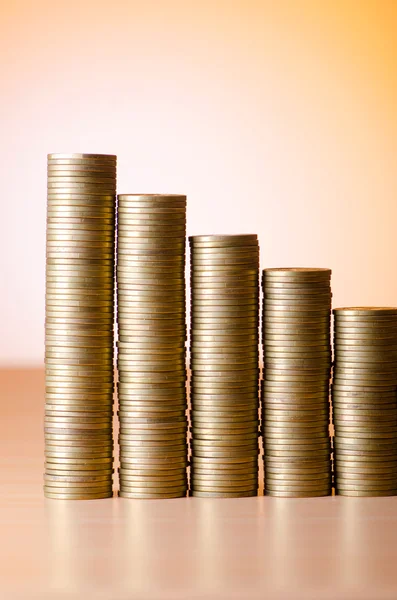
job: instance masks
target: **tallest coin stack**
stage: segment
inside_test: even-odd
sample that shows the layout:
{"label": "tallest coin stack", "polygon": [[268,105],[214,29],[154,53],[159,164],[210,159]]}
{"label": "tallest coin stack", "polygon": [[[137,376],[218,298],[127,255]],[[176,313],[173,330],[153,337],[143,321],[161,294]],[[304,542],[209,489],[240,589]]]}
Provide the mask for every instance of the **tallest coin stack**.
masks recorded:
{"label": "tallest coin stack", "polygon": [[56,154],[48,156],[48,196],[47,219],[45,356],[46,376],[45,437],[45,459],[44,492],[46,497],[62,499],[88,499],[105,498],[112,495],[112,472],[113,452],[112,429],[113,372],[114,231],[115,225],[116,156],[85,154]]}

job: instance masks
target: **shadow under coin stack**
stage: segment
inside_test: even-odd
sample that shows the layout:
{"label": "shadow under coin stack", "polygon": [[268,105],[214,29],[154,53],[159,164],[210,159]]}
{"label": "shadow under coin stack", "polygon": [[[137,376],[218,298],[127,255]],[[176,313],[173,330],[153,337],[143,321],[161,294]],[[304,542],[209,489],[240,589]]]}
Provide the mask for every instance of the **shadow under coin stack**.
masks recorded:
{"label": "shadow under coin stack", "polygon": [[186,347],[185,285],[186,207],[186,197],[178,195],[118,195],[117,285],[118,295],[118,361],[119,381],[118,386],[120,433],[120,496],[127,498],[172,498],[185,496],[187,491]]}
{"label": "shadow under coin stack", "polygon": [[266,269],[263,273],[263,335],[264,377],[262,383],[262,420],[264,451],[265,495],[284,497],[300,497],[323,496],[331,493],[331,471],[329,425],[329,382],[331,366],[330,327],[331,294],[330,281],[331,271],[327,269]]}
{"label": "shadow under coin stack", "polygon": [[112,496],[113,451],[112,428],[113,378],[114,260],[115,199],[116,189],[116,156],[83,154],[57,154],[48,156],[48,194],[47,215],[45,361],[46,369],[45,444],[45,459],[44,492],[46,497],[62,499],[98,499]]}
{"label": "shadow under coin stack", "polygon": [[258,485],[258,407],[259,261],[259,247],[256,235],[222,235],[218,236],[197,236],[189,238],[191,251],[191,443],[192,450],[190,487],[192,496],[203,497],[233,497],[256,496]]}
{"label": "shadow under coin stack", "polygon": [[333,419],[335,430],[334,446],[335,480],[336,493],[347,496],[388,496],[397,495],[397,308],[342,308],[334,310],[334,357],[335,361],[332,390]]}

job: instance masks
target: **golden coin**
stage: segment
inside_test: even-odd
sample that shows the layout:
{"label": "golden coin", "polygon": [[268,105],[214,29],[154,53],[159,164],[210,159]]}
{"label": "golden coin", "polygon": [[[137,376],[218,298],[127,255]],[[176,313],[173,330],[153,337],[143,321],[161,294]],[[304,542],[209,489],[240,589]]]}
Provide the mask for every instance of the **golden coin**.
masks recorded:
{"label": "golden coin", "polygon": [[[47,217],[53,222],[81,222],[81,219],[90,219],[89,223],[97,221],[100,223],[107,223],[115,222],[114,211],[110,208],[106,208],[101,211],[97,208],[83,207],[73,207],[58,206],[54,207],[48,207],[47,212]],[[78,221],[74,220],[78,218]]]}
{"label": "golden coin", "polygon": [[382,491],[376,490],[378,491],[371,490],[361,491],[341,490],[336,487],[335,491],[337,495],[357,497],[374,497],[389,496],[393,496],[397,495],[397,489],[393,489],[386,491]]}
{"label": "golden coin", "polygon": [[326,401],[318,401],[305,404],[304,398],[301,402],[295,402],[279,401],[276,399],[272,401],[269,401],[264,397],[262,407],[264,420],[269,413],[269,418],[270,416],[269,411],[280,411],[282,416],[287,411],[301,411],[304,417],[309,410],[309,415],[314,411],[320,410],[322,414],[329,414],[329,403]]}
{"label": "golden coin", "polygon": [[134,201],[132,202],[140,201],[146,201],[150,202],[171,204],[175,202],[179,202],[186,203],[187,198],[186,195],[176,194],[118,194],[118,201]]}
{"label": "golden coin", "polygon": [[[177,423],[168,427],[164,427],[154,426],[154,424],[150,424],[145,428],[142,424],[138,426],[134,424],[125,424],[124,421],[121,423],[119,439],[122,442],[147,441],[174,440],[175,443],[175,436],[181,436],[181,445],[184,446],[185,444],[186,423]],[[175,448],[175,452],[179,449]]]}
{"label": "golden coin", "polygon": [[308,427],[308,423],[322,421],[323,423],[328,421],[329,410],[321,409],[310,411],[301,411],[298,409],[294,411],[290,410],[281,410],[277,408],[272,409],[265,409],[263,415],[263,419],[267,425],[279,423],[279,424],[286,423],[291,425],[297,423],[305,423]]}
{"label": "golden coin", "polygon": [[149,219],[151,215],[158,219],[175,217],[177,219],[186,219],[186,203],[179,204],[158,205],[148,202],[126,202],[118,198],[119,213],[122,218],[127,217],[127,218],[131,215],[137,214],[138,216],[143,215],[147,215]]}
{"label": "golden coin", "polygon": [[350,382],[346,382],[346,384],[339,383],[337,384],[332,383],[332,389],[338,392],[345,392],[352,395],[355,394],[356,396],[367,395],[367,393],[373,394],[376,393],[392,392],[395,391],[395,386],[391,385],[377,385],[375,390],[374,386],[366,385],[354,385]]}
{"label": "golden coin", "polygon": [[157,466],[161,464],[162,458],[166,453],[167,457],[167,462],[162,463],[169,468],[173,468],[174,466],[178,466],[186,468],[188,464],[187,453],[187,449],[180,452],[172,452],[163,448],[162,449],[152,450],[135,450],[129,455],[125,455],[123,452],[120,456],[120,465],[124,468],[134,468],[148,464],[154,464]]}
{"label": "golden coin", "polygon": [[115,209],[114,200],[107,200],[106,197],[100,196],[97,197],[93,196],[75,197],[68,196],[64,198],[57,196],[55,197],[47,197],[47,210],[62,214],[63,211],[67,212],[70,211],[89,211],[93,213],[92,217],[97,214],[102,216],[102,212],[106,212],[111,216],[115,217]]}
{"label": "golden coin", "polygon": [[287,277],[292,276],[298,279],[310,278],[310,279],[318,277],[329,278],[332,272],[331,269],[325,268],[309,268],[296,267],[292,268],[268,268],[263,270],[263,277]]}
{"label": "golden coin", "polygon": [[[121,454],[123,457],[127,457],[139,451],[153,451],[159,453],[163,451],[170,451],[184,454],[187,448],[185,436],[185,431],[180,430],[177,434],[177,438],[172,439],[170,435],[163,439],[152,438],[149,436],[142,438],[142,436],[135,437],[135,435],[127,440],[123,440],[123,443],[121,447]],[[130,431],[134,434],[134,430]]]}
{"label": "golden coin", "polygon": [[258,236],[255,234],[241,234],[237,235],[213,235],[191,236],[189,238],[189,243],[193,245],[201,243],[204,244],[210,244],[218,242],[228,243],[232,245],[242,243],[258,243]]}
{"label": "golden coin", "polygon": [[374,400],[382,398],[385,402],[389,398],[390,398],[389,402],[396,399],[395,391],[391,389],[385,392],[380,392],[376,389],[369,391],[356,391],[354,387],[348,386],[347,390],[331,385],[332,396],[336,398],[346,398],[354,400],[358,399],[362,399],[363,402],[371,402]]}
{"label": "golden coin", "polygon": [[316,445],[308,448],[307,447],[303,448],[295,447],[289,449],[265,448],[264,453],[266,460],[268,456],[282,458],[290,460],[293,458],[299,458],[299,460],[310,457],[310,458],[318,460],[323,459],[330,456],[330,446],[325,446],[319,449]]}
{"label": "golden coin", "polygon": [[61,247],[63,248],[58,247],[52,248],[47,243],[46,258],[47,264],[58,264],[62,263],[65,264],[73,262],[75,264],[83,264],[87,260],[94,260],[98,264],[105,264],[103,265],[111,264],[107,261],[113,261],[113,250],[107,248],[102,250],[97,248],[93,248],[87,252],[85,248],[77,247],[73,248]]}
{"label": "golden coin", "polygon": [[255,490],[244,492],[246,491],[232,492],[216,491],[212,492],[206,491],[191,490],[190,495],[194,497],[203,498],[228,498],[251,497],[258,495],[257,489],[253,489]]}
{"label": "golden coin", "polygon": [[[116,189],[116,178],[108,178],[101,181],[99,177],[90,178],[88,177],[74,178],[72,175],[70,178],[53,176],[50,173],[47,177],[47,189],[50,193],[54,193],[54,190],[60,189],[65,190],[70,190],[83,189],[86,187],[91,189],[95,192],[102,191],[109,193],[115,193]],[[78,179],[84,179],[79,184]]]}
{"label": "golden coin", "polygon": [[91,161],[89,162],[101,161],[105,163],[117,163],[117,155],[97,154],[75,153],[67,154],[55,153],[47,155],[47,159],[49,164],[54,161],[73,161],[75,160],[79,162],[84,161]]}
{"label": "golden coin", "polygon": [[191,265],[219,265],[224,264],[236,266],[248,264],[254,267],[259,264],[259,252],[245,251],[241,251],[230,249],[223,251],[210,252],[206,250],[196,250],[192,249],[190,254],[191,258]]}
{"label": "golden coin", "polygon": [[186,258],[184,245],[185,235],[185,227],[176,225],[170,226],[161,225],[155,222],[148,223],[142,222],[129,223],[127,227],[117,230],[117,249],[119,255],[126,255],[130,246],[139,244],[143,241],[148,244],[156,243],[161,241],[172,247],[176,245],[181,246],[180,251],[180,259],[184,261]]}
{"label": "golden coin", "polygon": [[298,324],[285,323],[279,322],[273,323],[269,322],[263,322],[262,329],[263,333],[277,335],[303,335],[305,334],[315,336],[313,335],[318,335],[322,337],[330,335],[330,327],[328,323],[316,325],[309,327]]}
{"label": "golden coin", "polygon": [[[163,226],[171,226],[172,230],[177,231],[178,229],[185,233],[186,221],[186,216],[185,211],[169,211],[164,213],[160,213],[155,209],[148,209],[128,209],[128,213],[125,211],[121,212],[119,209],[118,216],[118,223],[121,229],[122,233],[131,228],[131,230],[142,231],[140,226],[157,226],[163,224]],[[185,241],[185,235],[180,239],[181,243]]]}
{"label": "golden coin", "polygon": [[113,279],[114,273],[114,269],[113,264],[100,263],[96,265],[70,264],[59,262],[55,264],[48,262],[46,267],[47,273],[50,277],[56,277],[58,276],[63,277],[67,276],[68,277],[99,277],[109,279],[109,278]]}
{"label": "golden coin", "polygon": [[368,464],[368,466],[376,466],[377,463],[381,462],[387,465],[393,465],[397,459],[397,455],[395,450],[391,449],[384,450],[380,449],[371,450],[365,449],[339,448],[335,453],[336,461],[353,461],[363,465]]}
{"label": "golden coin", "polygon": [[137,492],[123,489],[118,492],[118,496],[122,498],[137,499],[166,499],[177,498],[186,496],[186,489],[183,489],[183,491],[172,491],[161,493],[149,493]]}
{"label": "golden coin", "polygon": [[110,465],[105,467],[100,466],[82,465],[65,465],[54,463],[46,463],[45,466],[45,475],[59,475],[63,474],[67,476],[95,475],[98,474],[103,475],[107,475],[111,481],[113,470]]}
{"label": "golden coin", "polygon": [[218,484],[227,485],[237,485],[237,486],[250,484],[252,487],[252,483],[256,484],[258,480],[258,472],[256,471],[244,473],[245,472],[237,473],[228,473],[216,471],[211,471],[196,469],[191,469],[191,479],[200,484],[201,483],[209,485],[214,485]]}
{"label": "golden coin", "polygon": [[187,457],[179,458],[173,457],[165,461],[160,457],[156,458],[134,457],[131,462],[127,462],[123,460],[122,469],[126,471],[134,470],[138,468],[141,469],[150,469],[165,470],[171,472],[176,468],[185,470],[187,466]]}
{"label": "golden coin", "polygon": [[313,488],[302,487],[286,486],[280,486],[278,485],[265,488],[265,495],[283,497],[311,497],[331,495],[332,489],[330,482],[328,485],[323,485]]}
{"label": "golden coin", "polygon": [[283,402],[288,403],[290,402],[299,404],[306,401],[309,404],[317,402],[318,403],[328,399],[329,395],[328,388],[322,389],[318,391],[308,392],[301,393],[300,389],[295,390],[291,389],[280,389],[270,385],[273,382],[269,382],[262,380],[261,385],[264,396],[268,402]]}
{"label": "golden coin", "polygon": [[77,159],[52,157],[47,159],[47,170],[66,170],[70,171],[79,170],[98,170],[101,172],[106,170],[115,172],[117,160],[109,158],[81,158]]}
{"label": "golden coin", "polygon": [[149,491],[152,488],[177,488],[181,486],[187,487],[187,475],[176,474],[172,477],[160,476],[155,477],[151,476],[134,475],[128,476],[119,475],[120,489],[125,489],[125,485],[136,488],[148,488]]}
{"label": "golden coin", "polygon": [[[91,259],[97,261],[110,261],[114,262],[114,240],[107,241],[79,240],[65,240],[63,241],[47,239],[46,248],[46,254],[47,260],[52,260],[54,263],[68,259],[72,261],[79,260],[86,261],[84,260]],[[77,259],[67,256],[71,253],[81,253],[81,258]],[[58,254],[59,256],[52,257],[51,254]],[[92,264],[99,264],[97,262]]]}
{"label": "golden coin", "polygon": [[393,307],[350,307],[348,308],[338,308],[333,310],[333,312],[338,318],[340,315],[345,316],[371,316],[377,317],[382,316],[397,317],[397,308]]}
{"label": "golden coin", "polygon": [[75,494],[88,492],[91,493],[112,492],[112,482],[110,481],[81,482],[59,481],[45,480],[45,489],[57,493],[70,493]]}
{"label": "golden coin", "polygon": [[206,270],[194,270],[190,272],[191,278],[192,289],[197,290],[203,290],[207,289],[218,290],[223,290],[229,288],[239,290],[246,289],[259,295],[259,287],[258,274],[255,269],[248,270],[244,269],[244,272],[237,273],[226,271],[223,274],[221,280],[217,275],[217,273]]}
{"label": "golden coin", "polygon": [[178,376],[177,380],[162,381],[160,387],[157,381],[152,382],[136,380],[123,382],[124,381],[119,381],[118,385],[122,393],[135,393],[152,395],[155,389],[157,393],[160,389],[172,393],[185,393],[186,384],[185,383],[184,377]]}
{"label": "golden coin", "polygon": [[241,486],[237,485],[232,485],[225,483],[224,485],[220,485],[216,486],[215,484],[210,482],[207,486],[203,482],[199,482],[192,478],[191,488],[191,492],[194,496],[198,493],[210,493],[227,494],[229,498],[230,493],[241,495],[240,494],[252,493],[253,490],[257,491],[257,482],[251,482]]}
{"label": "golden coin", "polygon": [[331,495],[331,487],[328,489],[317,491],[295,491],[291,492],[279,491],[275,491],[265,490],[265,495],[270,497],[291,498],[317,497],[321,497]]}
{"label": "golden coin", "polygon": [[57,172],[47,171],[47,183],[50,188],[49,184],[65,184],[65,188],[70,184],[89,184],[93,186],[98,186],[98,190],[104,185],[112,188],[112,190],[116,188],[116,176],[103,176],[99,173],[90,174],[89,172],[81,173],[80,171],[78,175],[65,171],[59,171]]}
{"label": "golden coin", "polygon": [[189,243],[192,253],[203,254],[208,254],[213,256],[221,254],[227,254],[230,256],[237,254],[249,254],[255,256],[259,256],[259,246],[257,242],[253,244],[246,245],[242,244],[235,244],[226,246],[207,244],[200,244],[192,243],[189,239]]}
{"label": "golden coin", "polygon": [[197,457],[213,459],[218,458],[223,460],[221,461],[226,461],[229,459],[245,459],[257,457],[259,453],[259,449],[255,446],[249,446],[246,448],[245,446],[232,448],[226,445],[224,448],[212,446],[207,448],[203,446],[199,447],[196,443],[193,453],[195,460]]}
{"label": "golden coin", "polygon": [[365,481],[363,480],[361,484],[354,482],[350,480],[344,480],[338,476],[336,479],[335,486],[337,491],[353,491],[357,492],[362,491],[368,492],[369,491],[390,491],[395,489],[396,487],[394,478],[388,481],[386,480],[382,481]]}
{"label": "golden coin", "polygon": [[241,414],[237,414],[224,410],[217,410],[216,407],[210,411],[206,411],[203,409],[196,410],[193,408],[190,413],[191,417],[192,425],[206,422],[215,424],[219,422],[226,424],[230,424],[242,422],[257,422],[258,414],[255,405],[253,409],[245,408],[241,411]]}
{"label": "golden coin", "polygon": [[118,255],[122,258],[123,254],[128,256],[135,251],[146,251],[151,253],[161,255],[162,252],[169,253],[173,252],[182,256],[183,258],[184,247],[184,243],[180,241],[167,238],[159,240],[155,240],[148,238],[150,239],[137,241],[133,239],[127,242],[119,241],[118,248]]}
{"label": "golden coin", "polygon": [[99,181],[108,181],[116,184],[117,173],[114,168],[103,168],[95,166],[75,165],[52,164],[47,166],[47,175],[49,179],[54,177],[65,178],[73,178],[70,180],[79,180],[82,178],[87,178],[95,183],[97,177]]}
{"label": "golden coin", "polygon": [[122,216],[127,215],[131,212],[144,213],[153,211],[161,216],[164,214],[168,215],[169,214],[182,215],[186,216],[186,210],[187,206],[185,202],[162,203],[158,203],[151,201],[140,201],[128,202],[123,200],[119,200],[119,211]]}
{"label": "golden coin", "polygon": [[[196,300],[203,301],[218,302],[223,302],[230,299],[235,303],[240,302],[244,303],[248,302],[253,303],[253,302],[258,303],[258,297],[256,293],[242,294],[237,294],[233,293],[226,289],[225,292],[220,292],[219,289],[211,290],[208,288],[197,291],[192,291],[192,301]],[[217,293],[212,293],[215,291]]]}
{"label": "golden coin", "polygon": [[190,363],[191,369],[197,372],[206,371],[204,372],[219,371],[225,372],[228,371],[236,371],[258,369],[258,356],[254,355],[252,358],[244,357],[241,359],[233,361],[223,360],[219,358],[210,360],[212,359],[208,357],[200,358],[192,357]]}
{"label": "golden coin", "polygon": [[356,475],[365,475],[380,474],[397,473],[397,460],[385,462],[380,459],[375,462],[369,462],[367,463],[358,461],[353,458],[350,460],[345,460],[335,457],[335,466],[337,471],[355,474]]}
{"label": "golden coin", "polygon": [[339,435],[334,437],[334,447],[338,453],[340,449],[348,450],[355,452],[356,450],[369,451],[388,451],[390,455],[394,456],[397,448],[396,443],[394,443],[389,439],[381,440],[365,439],[361,438],[347,437],[344,435]]}
{"label": "golden coin", "polygon": [[146,477],[138,476],[131,474],[127,476],[120,474],[120,485],[122,489],[147,489],[149,491],[154,488],[154,489],[163,491],[170,488],[177,489],[184,487],[186,490],[187,482],[187,475],[177,475],[171,478],[159,477],[155,479]]}
{"label": "golden coin", "polygon": [[45,456],[46,460],[71,459],[77,458],[82,459],[89,458],[112,458],[112,451],[104,452],[100,454],[99,453],[95,454],[90,453],[86,453],[80,450],[75,452],[67,451],[65,452],[61,451],[57,448],[53,449],[46,447],[45,450]]}
{"label": "golden coin", "polygon": [[[134,222],[130,222],[120,229],[118,228],[117,238],[118,246],[118,252],[121,250],[128,249],[128,246],[132,243],[143,237],[150,239],[164,239],[177,241],[183,244],[186,232],[184,225],[175,225],[171,226],[151,220],[151,222],[134,219]],[[185,259],[185,252],[183,248],[180,253],[181,259]]]}
{"label": "golden coin", "polygon": [[338,362],[334,361],[335,363],[335,369],[342,373],[346,369],[350,370],[348,372],[352,370],[360,374],[363,373],[379,373],[377,374],[386,373],[388,374],[395,371],[395,366],[397,362],[367,362],[363,363],[350,358],[348,359],[338,359]]}
{"label": "golden coin", "polygon": [[45,473],[43,478],[47,485],[51,486],[53,483],[80,484],[87,484],[89,488],[91,484],[95,486],[99,482],[106,482],[112,485],[112,476],[108,474],[92,475],[85,476],[83,475],[77,476],[66,474],[62,472],[64,474],[58,475],[54,475]]}
{"label": "golden coin", "polygon": [[192,250],[210,250],[217,251],[218,249],[224,251],[230,249],[237,249],[239,248],[249,250],[254,252],[259,250],[258,240],[242,240],[242,243],[237,242],[236,240],[232,241],[228,240],[222,241],[192,242],[189,238],[189,245]]}
{"label": "golden coin", "polygon": [[194,457],[192,457],[191,474],[202,478],[207,477],[211,479],[218,478],[223,479],[227,479],[229,478],[233,480],[245,479],[258,480],[258,466],[253,463],[243,467],[234,465],[228,465],[214,463],[210,460],[205,460],[207,462],[196,465]]}
{"label": "golden coin", "polygon": [[246,362],[250,363],[254,362],[256,364],[258,361],[258,354],[255,350],[251,351],[247,351],[246,353],[226,354],[218,353],[214,352],[202,351],[199,349],[191,353],[191,357],[192,361],[196,360],[198,363],[203,362],[207,364],[211,362],[217,364],[241,364]]}
{"label": "golden coin", "polygon": [[49,499],[66,500],[90,500],[110,498],[114,496],[112,491],[101,491],[90,493],[85,491],[81,491],[77,494],[67,493],[55,493],[51,492],[52,488],[44,488],[44,496]]}

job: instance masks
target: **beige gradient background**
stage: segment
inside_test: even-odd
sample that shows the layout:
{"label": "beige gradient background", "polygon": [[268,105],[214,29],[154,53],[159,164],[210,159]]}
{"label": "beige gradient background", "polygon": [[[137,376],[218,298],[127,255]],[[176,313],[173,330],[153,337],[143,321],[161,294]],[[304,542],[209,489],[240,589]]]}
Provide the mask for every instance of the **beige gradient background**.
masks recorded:
{"label": "beige gradient background", "polygon": [[191,0],[95,1],[11,0],[0,4],[0,136],[1,226],[0,365],[42,364],[44,331],[46,156],[48,152],[105,152],[119,155],[119,192],[176,192],[188,194],[188,234],[209,233],[257,232],[260,237],[262,266],[327,266],[333,269],[334,305],[359,304],[397,304],[397,108],[397,3],[393,0]]}

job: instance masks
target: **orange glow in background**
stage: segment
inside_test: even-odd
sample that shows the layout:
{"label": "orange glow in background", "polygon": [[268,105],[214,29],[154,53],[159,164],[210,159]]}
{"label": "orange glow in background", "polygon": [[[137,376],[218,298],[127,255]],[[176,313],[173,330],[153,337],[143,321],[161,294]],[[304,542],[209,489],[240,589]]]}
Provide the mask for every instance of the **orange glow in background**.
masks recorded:
{"label": "orange glow in background", "polygon": [[1,364],[42,364],[44,349],[46,158],[47,152],[101,152],[118,154],[119,192],[172,192],[188,194],[188,234],[254,232],[260,235],[261,266],[324,266],[333,268],[334,305],[397,304],[397,3],[393,0],[207,0],[83,1],[13,0],[0,6],[0,172],[2,211],[0,250],[2,277],[0,355]]}

